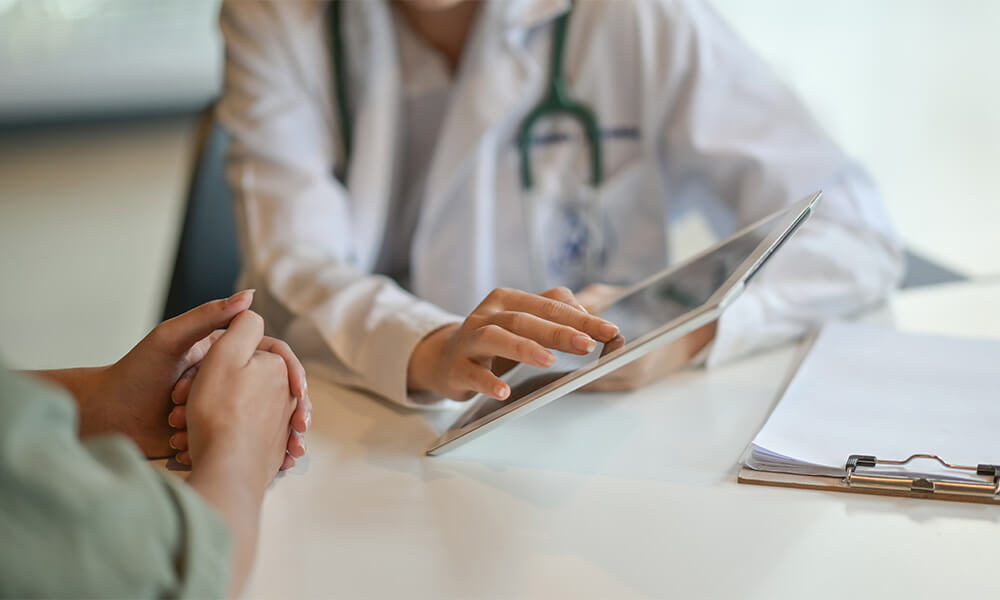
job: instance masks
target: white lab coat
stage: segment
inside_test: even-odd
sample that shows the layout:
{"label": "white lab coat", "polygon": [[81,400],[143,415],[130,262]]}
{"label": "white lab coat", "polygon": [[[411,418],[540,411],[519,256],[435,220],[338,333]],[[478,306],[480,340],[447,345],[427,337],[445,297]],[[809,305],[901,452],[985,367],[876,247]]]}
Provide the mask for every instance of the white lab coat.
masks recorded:
{"label": "white lab coat", "polygon": [[[313,0],[237,1],[225,3],[221,20],[226,42],[225,90],[217,115],[233,137],[227,173],[236,199],[247,286],[257,287],[257,304],[275,334],[286,337],[305,357],[321,359],[337,382],[369,390],[402,404],[426,401],[406,394],[406,368],[412,348],[428,333],[469,313],[491,289],[502,286],[533,290],[515,141],[521,119],[540,99],[548,82],[552,20],[567,8],[565,0],[511,0],[485,3],[466,48],[434,153],[412,247],[411,291],[373,272],[396,191],[401,112],[401,73],[390,8],[381,0],[343,3],[355,141],[346,187],[332,175],[343,162],[324,4]],[[669,221],[692,207],[702,211],[721,235],[755,221],[819,188],[826,192],[819,211],[721,318],[708,366],[800,334],[819,321],[883,300],[901,277],[902,253],[870,177],[834,144],[790,93],[707,5],[695,0],[577,1],[566,41],[566,72],[575,96],[590,104],[605,132],[604,182],[599,191],[609,227],[616,237],[606,272],[615,283],[634,282],[668,265]],[[535,149],[533,164],[539,181],[570,170],[589,175],[586,140],[571,135],[567,140]]]}

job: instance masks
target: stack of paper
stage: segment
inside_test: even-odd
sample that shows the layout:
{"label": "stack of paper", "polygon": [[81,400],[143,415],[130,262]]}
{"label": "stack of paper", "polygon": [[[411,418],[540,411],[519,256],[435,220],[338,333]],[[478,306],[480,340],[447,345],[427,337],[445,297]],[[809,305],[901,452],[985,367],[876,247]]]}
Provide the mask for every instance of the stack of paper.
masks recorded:
{"label": "stack of paper", "polygon": [[[974,465],[981,463],[1000,464],[1000,340],[964,339],[909,334],[869,325],[833,323],[822,330],[773,412],[749,448],[743,464],[750,469],[802,475],[844,476],[846,459],[853,454],[873,455],[881,459],[904,459],[915,453],[936,454],[951,464]],[[930,459],[919,459],[895,470],[913,476],[982,481],[974,473],[947,469]],[[879,466],[880,472],[893,473],[893,469]]]}

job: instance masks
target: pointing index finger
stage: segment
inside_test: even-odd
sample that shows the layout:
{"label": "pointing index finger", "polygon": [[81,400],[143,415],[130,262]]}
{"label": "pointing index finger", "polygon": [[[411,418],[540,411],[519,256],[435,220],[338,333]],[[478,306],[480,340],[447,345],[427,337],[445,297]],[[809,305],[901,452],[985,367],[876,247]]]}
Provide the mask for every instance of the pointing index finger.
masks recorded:
{"label": "pointing index finger", "polygon": [[619,334],[619,328],[610,322],[581,310],[563,301],[556,300],[538,295],[524,293],[516,295],[512,298],[506,309],[530,313],[545,320],[569,326],[588,335],[596,340],[604,342],[609,341]]}

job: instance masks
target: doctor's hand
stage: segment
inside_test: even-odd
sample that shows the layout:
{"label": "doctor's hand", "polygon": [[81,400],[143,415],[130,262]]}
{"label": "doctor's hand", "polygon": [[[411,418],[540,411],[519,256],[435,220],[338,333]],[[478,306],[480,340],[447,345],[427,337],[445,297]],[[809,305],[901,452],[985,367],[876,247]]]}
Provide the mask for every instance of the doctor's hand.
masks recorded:
{"label": "doctor's hand", "polygon": [[[606,375],[584,387],[582,391],[605,392],[628,391],[635,390],[677,371],[685,366],[714,339],[716,323],[712,322]],[[624,288],[599,284],[589,286],[577,294],[577,298],[586,309],[593,313],[601,313],[622,294]],[[625,339],[619,336],[604,347],[602,354],[609,354],[625,345]]]}
{"label": "doctor's hand", "polygon": [[510,396],[510,387],[496,376],[515,363],[526,363],[539,368],[550,368],[556,360],[550,349],[581,355],[592,352],[598,342],[609,342],[618,336],[618,327],[611,323],[588,313],[567,288],[556,288],[539,295],[511,289],[496,289],[461,323],[436,330],[419,342],[412,353],[408,367],[408,386],[411,391],[428,390],[455,400],[467,400],[478,392],[502,401]]}

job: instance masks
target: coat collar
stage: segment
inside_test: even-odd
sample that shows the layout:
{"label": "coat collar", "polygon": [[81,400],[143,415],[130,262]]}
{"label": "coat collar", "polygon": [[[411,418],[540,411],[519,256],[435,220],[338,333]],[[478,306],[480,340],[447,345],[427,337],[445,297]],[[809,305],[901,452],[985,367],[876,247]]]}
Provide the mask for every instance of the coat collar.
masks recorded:
{"label": "coat collar", "polygon": [[[450,105],[428,174],[425,200],[414,242],[414,268],[425,262],[420,259],[434,243],[434,231],[454,208],[450,203],[456,200],[456,188],[471,178],[483,186],[476,201],[484,223],[489,221],[494,199],[489,190],[495,181],[475,167],[479,153],[496,156],[543,91],[548,66],[525,47],[527,31],[543,25],[570,9],[570,0],[504,0],[485,3],[463,57]],[[355,146],[349,182],[358,266],[369,272],[374,267],[381,244],[390,199],[395,194],[391,182],[398,180],[398,172],[386,173],[383,169],[398,164],[400,129],[405,126],[401,113],[402,82],[390,6],[385,2],[348,3],[359,18],[346,36],[353,39],[349,58],[360,75],[354,88],[355,130]],[[492,248],[470,248],[472,254],[490,256]],[[485,277],[491,266],[478,265]],[[478,244],[488,245],[488,236],[481,236]]]}
{"label": "coat collar", "polygon": [[[427,295],[437,286],[449,284],[440,280],[440,272],[452,272],[463,287],[441,294],[442,298],[468,297],[450,309],[472,306],[488,289],[486,284],[496,278],[494,230],[498,202],[511,202],[517,198],[499,198],[497,188],[501,176],[496,170],[498,158],[505,155],[525,115],[539,100],[544,92],[548,70],[548,54],[529,33],[531,29],[543,26],[570,8],[569,0],[505,0],[483,3],[481,14],[464,52],[450,104],[428,175],[425,199],[413,244],[413,283],[417,292]],[[459,239],[440,239],[441,234],[458,215],[473,226]],[[430,263],[437,267],[429,271],[424,269]]]}
{"label": "coat collar", "polygon": [[382,243],[388,213],[399,173],[400,131],[405,125],[401,117],[402,84],[396,39],[394,34],[391,9],[386,2],[345,2],[349,7],[344,33],[351,70],[349,75],[355,132],[353,153],[346,183],[350,193],[356,254],[354,258],[357,267],[369,272],[374,269]]}
{"label": "coat collar", "polygon": [[518,124],[511,117],[519,119],[529,110],[533,99],[541,92],[544,69],[524,46],[524,36],[511,29],[511,20],[521,23],[539,20],[545,11],[534,10],[535,6],[553,9],[555,0],[517,0],[513,2],[487,2],[464,51],[446,119],[443,125],[428,179],[425,212],[441,208],[461,173],[469,173],[463,166],[473,162],[483,143],[495,143],[514,130]]}
{"label": "coat collar", "polygon": [[504,22],[507,27],[515,29],[535,27],[549,21],[571,9],[571,0],[510,0],[505,3],[506,11]]}

